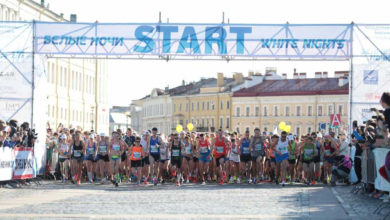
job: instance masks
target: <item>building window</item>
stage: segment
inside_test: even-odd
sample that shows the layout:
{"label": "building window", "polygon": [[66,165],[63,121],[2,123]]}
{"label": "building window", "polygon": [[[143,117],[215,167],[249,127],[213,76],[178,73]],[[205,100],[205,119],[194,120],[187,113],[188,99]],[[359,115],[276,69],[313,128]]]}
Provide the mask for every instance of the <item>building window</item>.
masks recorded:
{"label": "building window", "polygon": [[296,116],[300,116],[301,114],[301,106],[297,106],[296,109]]}
{"label": "building window", "polygon": [[183,111],[182,110],[182,104],[180,102],[179,107],[179,112]]}
{"label": "building window", "polygon": [[215,109],[215,105],[214,100],[211,104],[212,111],[213,110]]}
{"label": "building window", "polygon": [[318,116],[322,116],[323,114],[323,109],[321,105],[319,106],[318,107]]}
{"label": "building window", "polygon": [[214,127],[214,118],[211,118],[211,127]]}
{"label": "building window", "polygon": [[338,105],[338,114],[343,115],[343,106],[342,105]]}
{"label": "building window", "polygon": [[247,131],[245,132],[249,131],[249,127],[246,127],[245,131]]}
{"label": "building window", "polygon": [[240,134],[240,130],[239,127],[236,127],[236,131],[239,135]]}
{"label": "building window", "polygon": [[206,103],[202,102],[202,110],[206,109],[205,108],[205,104]]}
{"label": "building window", "polygon": [[240,117],[240,107],[236,107],[236,117]]}
{"label": "building window", "polygon": [[312,106],[308,106],[308,116],[312,116]]}
{"label": "building window", "polygon": [[207,110],[209,110],[209,102],[207,102]]}
{"label": "building window", "polygon": [[220,121],[220,127],[222,130],[223,126],[223,118],[221,116]]}
{"label": "building window", "polygon": [[278,114],[278,107],[276,106],[274,106],[274,116],[276,116],[277,118]]}
{"label": "building window", "polygon": [[268,130],[267,126],[266,128],[265,126],[263,129],[264,132],[267,132]]}
{"label": "building window", "polygon": [[296,134],[299,138],[300,134],[300,127],[296,127]]}
{"label": "building window", "polygon": [[255,107],[255,116],[259,116],[259,107],[257,107],[259,106]]}
{"label": "building window", "polygon": [[287,106],[285,108],[285,116],[290,116],[290,108],[291,107]]}
{"label": "building window", "polygon": [[246,107],[246,117],[249,117],[250,115],[250,107]]}
{"label": "building window", "polygon": [[173,104],[173,112],[176,112],[176,104]]}
{"label": "building window", "polygon": [[312,128],[311,127],[307,127],[307,134],[311,134],[312,130]]}
{"label": "building window", "polygon": [[223,101],[221,101],[220,104],[220,108],[222,111],[223,107]]}
{"label": "building window", "polygon": [[226,109],[229,109],[230,107],[230,103],[229,99],[226,103]]}
{"label": "building window", "polygon": [[200,104],[201,103],[197,102],[197,110],[200,110]]}
{"label": "building window", "polygon": [[230,118],[226,118],[226,128],[230,128]]}
{"label": "building window", "polygon": [[268,115],[268,111],[266,110],[268,110],[266,106],[264,106],[263,112],[265,117],[266,116]]}
{"label": "building window", "polygon": [[333,105],[328,105],[328,115],[329,117],[332,113],[333,115]]}
{"label": "building window", "polygon": [[209,118],[207,118],[206,121],[206,126],[209,127]]}
{"label": "building window", "polygon": [[204,127],[204,119],[202,117],[202,127]]}
{"label": "building window", "polygon": [[191,103],[191,110],[194,111],[194,103]]}

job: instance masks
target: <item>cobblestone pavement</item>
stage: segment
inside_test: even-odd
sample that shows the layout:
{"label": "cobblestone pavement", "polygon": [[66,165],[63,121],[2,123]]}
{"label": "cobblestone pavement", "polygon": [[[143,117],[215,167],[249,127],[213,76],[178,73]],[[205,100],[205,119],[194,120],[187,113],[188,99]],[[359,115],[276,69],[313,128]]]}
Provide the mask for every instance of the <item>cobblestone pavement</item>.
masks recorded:
{"label": "cobblestone pavement", "polygon": [[368,196],[368,194],[361,191],[358,193],[351,193],[351,190],[355,187],[351,186],[341,186],[332,188],[336,196],[344,205],[345,210],[353,215],[358,216],[363,219],[368,219],[372,220],[381,219],[390,219],[390,203],[383,203],[383,201],[379,199],[375,199]]}
{"label": "cobblestone pavement", "polygon": [[47,181],[38,186],[34,184],[16,189],[10,189],[0,188],[0,219],[85,219],[89,218],[104,219],[244,219],[363,219],[348,211],[342,206],[331,188],[322,186],[308,187],[301,185],[289,185],[283,188],[279,185],[269,184],[252,185],[246,184],[237,185],[233,184],[221,186],[212,184],[208,185],[188,184],[178,187],[171,184],[161,185],[156,187],[151,185],[139,186],[132,184],[123,184],[116,188],[111,185],[89,184],[84,184],[80,186]]}

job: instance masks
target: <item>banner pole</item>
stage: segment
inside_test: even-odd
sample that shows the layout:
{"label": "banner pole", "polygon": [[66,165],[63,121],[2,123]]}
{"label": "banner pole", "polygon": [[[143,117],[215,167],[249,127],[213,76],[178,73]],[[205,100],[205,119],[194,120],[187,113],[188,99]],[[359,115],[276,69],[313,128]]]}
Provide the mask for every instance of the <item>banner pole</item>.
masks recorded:
{"label": "banner pole", "polygon": [[355,26],[354,22],[352,22],[351,25],[352,25],[351,32],[351,41],[350,56],[350,60],[349,58],[350,63],[350,67],[349,82],[349,115],[348,130],[349,134],[352,134],[352,107],[353,83],[353,45],[354,45],[353,38],[353,33]]}
{"label": "banner pole", "polygon": [[35,35],[36,23],[34,19],[32,25],[32,81],[31,79],[32,87],[31,105],[31,123],[30,128],[31,128],[35,127],[33,126],[34,120],[33,121],[34,113],[34,98],[35,80]]}

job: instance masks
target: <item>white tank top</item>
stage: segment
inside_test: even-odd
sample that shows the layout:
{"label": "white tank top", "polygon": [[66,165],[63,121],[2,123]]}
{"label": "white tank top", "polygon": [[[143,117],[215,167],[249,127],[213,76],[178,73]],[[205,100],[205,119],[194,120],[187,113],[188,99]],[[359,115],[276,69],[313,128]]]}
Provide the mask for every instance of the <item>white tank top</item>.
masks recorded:
{"label": "white tank top", "polygon": [[282,142],[282,141],[280,138],[276,147],[276,150],[281,152],[283,154],[287,154],[288,152],[288,142],[287,138],[285,142]]}

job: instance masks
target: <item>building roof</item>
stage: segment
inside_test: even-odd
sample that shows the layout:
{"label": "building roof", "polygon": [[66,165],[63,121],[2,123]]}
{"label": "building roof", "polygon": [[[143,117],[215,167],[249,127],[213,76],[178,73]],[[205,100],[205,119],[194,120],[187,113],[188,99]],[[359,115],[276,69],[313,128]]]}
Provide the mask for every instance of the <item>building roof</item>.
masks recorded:
{"label": "building roof", "polygon": [[306,79],[293,79],[271,80],[264,80],[263,82],[248,88],[244,88],[237,91],[233,93],[233,97],[240,97],[263,96],[278,96],[301,95],[322,95],[331,94],[335,95],[338,94],[349,94],[349,87],[348,83],[340,87],[338,78],[308,78]]}

